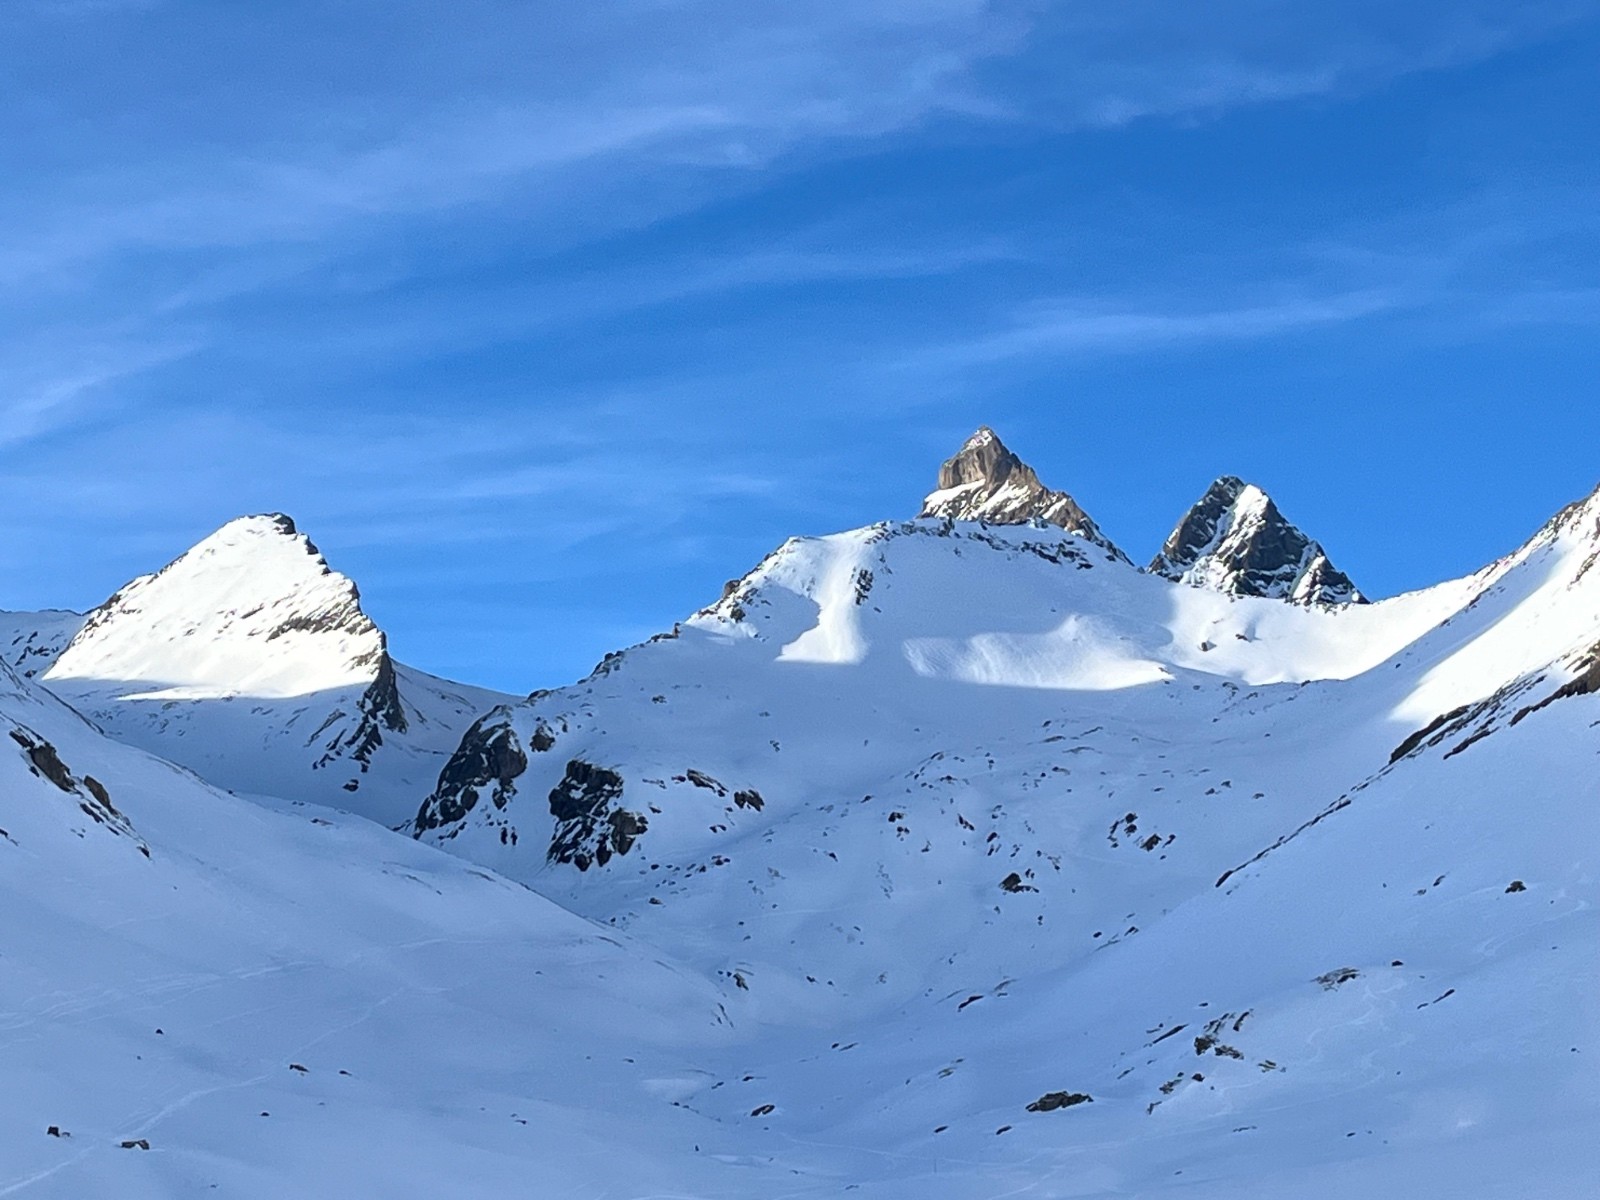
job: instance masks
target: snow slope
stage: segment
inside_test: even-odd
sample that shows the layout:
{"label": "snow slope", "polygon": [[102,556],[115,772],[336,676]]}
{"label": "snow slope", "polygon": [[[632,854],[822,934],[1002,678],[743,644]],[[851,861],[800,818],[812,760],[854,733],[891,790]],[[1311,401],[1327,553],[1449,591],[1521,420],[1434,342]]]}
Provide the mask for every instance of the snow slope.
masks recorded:
{"label": "snow slope", "polygon": [[1111,551],[1058,530],[923,520],[786,543],[709,609],[656,640],[609,658],[585,682],[487,713],[468,735],[415,821],[415,833],[668,951],[730,989],[734,1021],[761,1027],[738,1090],[695,1098],[696,1107],[736,1126],[768,1102],[751,1133],[825,1194],[850,1184],[879,1195],[1457,1195],[1584,1195],[1597,1178],[1585,1147],[1600,1127],[1586,1059],[1596,1053],[1596,758],[1600,751],[1600,494],[1562,514],[1520,551],[1467,579],[1369,606],[1307,607],[1180,585],[1133,569]]}
{"label": "snow slope", "polygon": [[[465,690],[448,706],[389,655],[354,591],[283,518],[245,518],[98,609],[41,682],[0,666],[0,895],[12,919],[0,947],[0,1196],[922,1197],[1578,1197],[1597,1190],[1599,996],[1600,492],[1562,512],[1520,549],[1468,578],[1374,604],[1299,603],[1138,571],[1102,536],[1083,538],[1036,513],[1031,483],[999,526],[939,515],[784,543],[715,603],[649,643],[609,656],[581,683],[518,701]],[[83,704],[109,730],[267,800],[258,806],[102,733],[39,683]],[[365,802],[388,821],[404,795],[412,838],[305,801]],[[979,492],[1016,474],[993,443],[972,447]]]}
{"label": "snow slope", "polygon": [[628,938],[598,929],[523,888],[354,817],[308,805],[277,813],[214,790],[186,771],[109,740],[53,698],[0,666],[0,901],[8,917],[0,952],[0,1196],[158,1198],[216,1196],[254,1198],[593,1195],[599,1179],[616,1194],[771,1195],[785,1182],[771,1166],[711,1153],[725,1137],[716,1123],[674,1103],[738,1044],[716,989]]}
{"label": "snow slope", "polygon": [[289,518],[271,514],[235,519],[157,573],[134,580],[95,610],[41,678],[50,688],[118,737],[196,770],[214,783],[238,791],[317,799],[393,824],[403,820],[474,716],[509,697],[435,678],[393,662],[383,633],[362,610],[353,581],[334,571]]}

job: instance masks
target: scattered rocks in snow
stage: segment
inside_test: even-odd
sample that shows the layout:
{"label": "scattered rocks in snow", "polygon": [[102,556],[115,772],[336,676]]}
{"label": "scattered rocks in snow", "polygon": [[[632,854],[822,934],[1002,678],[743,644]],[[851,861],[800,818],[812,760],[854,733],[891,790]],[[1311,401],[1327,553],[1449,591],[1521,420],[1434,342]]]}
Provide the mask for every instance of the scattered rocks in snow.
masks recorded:
{"label": "scattered rocks in snow", "polygon": [[77,799],[79,810],[97,824],[118,835],[128,837],[145,857],[149,858],[149,849],[135,831],[130,821],[113,805],[108,789],[91,775],[77,778],[63,761],[54,744],[21,726],[14,726],[9,736],[23,751],[32,773]]}
{"label": "scattered rocks in snow", "polygon": [[1314,981],[1325,990],[1333,990],[1346,983],[1359,977],[1359,970],[1348,966],[1335,969],[1317,977]]}
{"label": "scattered rocks in snow", "polygon": [[720,781],[703,772],[691,768],[685,771],[683,778],[693,786],[714,791],[719,796],[727,796],[728,790]]}

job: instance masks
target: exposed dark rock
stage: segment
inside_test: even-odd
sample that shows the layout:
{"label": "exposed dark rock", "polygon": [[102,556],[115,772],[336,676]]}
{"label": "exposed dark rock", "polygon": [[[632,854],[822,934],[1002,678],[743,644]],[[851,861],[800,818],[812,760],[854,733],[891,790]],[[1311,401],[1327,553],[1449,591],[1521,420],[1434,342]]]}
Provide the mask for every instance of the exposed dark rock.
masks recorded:
{"label": "exposed dark rock", "polygon": [[476,805],[483,790],[488,789],[495,808],[503,808],[516,791],[514,781],[527,770],[528,761],[515,732],[500,709],[479,719],[468,731],[441,773],[434,792],[422,803],[414,823],[413,836],[420,837],[427,831],[461,821]]}
{"label": "exposed dark rock", "polygon": [[1359,977],[1359,970],[1346,966],[1334,970],[1317,977],[1314,981],[1325,990],[1334,990],[1343,984]]}
{"label": "exposed dark rock", "polygon": [[759,792],[753,789],[736,791],[733,798],[736,805],[742,808],[749,808],[760,812],[764,806],[764,801]]}
{"label": "exposed dark rock", "polygon": [[1525,884],[1520,880],[1514,880],[1504,889],[1507,894],[1519,893],[1527,890]]}
{"label": "exposed dark rock", "polygon": [[1012,453],[986,425],[973,434],[955,455],[940,467],[937,490],[926,498],[919,516],[1007,524],[1024,524],[1036,520],[1055,525],[1103,547],[1121,558],[1122,554],[1069,494],[1044,488],[1033,469]]}
{"label": "exposed dark rock", "polygon": [[624,781],[618,772],[578,759],[569,761],[564,778],[549,794],[550,812],[558,821],[547,852],[548,861],[570,863],[585,872],[591,865],[605,865],[614,854],[627,854],[649,825],[645,816],[622,808],[618,804],[624,789]]}
{"label": "exposed dark rock", "polygon": [[376,677],[357,702],[359,716],[355,728],[347,735],[339,736],[329,743],[326,752],[315,765],[320,768],[346,755],[359,764],[361,772],[368,771],[373,753],[383,744],[383,732],[404,733],[408,727],[392,659],[385,648],[378,656]]}
{"label": "exposed dark rock", "polygon": [[1349,578],[1334,567],[1321,546],[1288,521],[1264,491],[1228,475],[1216,481],[1179,523],[1147,570],[1168,579],[1211,587],[1232,595],[1274,598],[1304,604],[1337,605],[1366,602]]}
{"label": "exposed dark rock", "polygon": [[1087,1094],[1063,1091],[1045,1093],[1037,1100],[1027,1106],[1027,1111],[1040,1113],[1055,1111],[1093,1102],[1093,1097]]}
{"label": "exposed dark rock", "polygon": [[92,777],[76,778],[60,756],[55,746],[43,738],[18,725],[10,731],[10,738],[21,747],[33,772],[76,800],[78,809],[97,824],[116,834],[130,838],[145,857],[149,857],[149,848],[138,836],[129,820],[115,807],[105,786]]}
{"label": "exposed dark rock", "polygon": [[685,777],[687,781],[697,787],[712,790],[719,796],[727,796],[727,788],[717,780],[703,772],[691,768],[685,771]]}
{"label": "exposed dark rock", "polygon": [[13,740],[22,746],[35,774],[41,775],[61,790],[71,792],[76,790],[75,780],[59,756],[54,746],[43,739],[37,739],[18,729],[13,729],[10,734]]}
{"label": "exposed dark rock", "polygon": [[1512,718],[1510,724],[1514,726],[1530,715],[1540,711],[1559,700],[1600,693],[1600,645],[1596,645],[1583,655],[1577,665],[1577,675],[1544,699],[1517,712]]}
{"label": "exposed dark rock", "polygon": [[1429,724],[1407,736],[1391,753],[1389,760],[1391,764],[1396,763],[1417,749],[1429,738],[1444,727],[1457,720],[1468,712],[1468,706],[1460,706],[1433,719]]}

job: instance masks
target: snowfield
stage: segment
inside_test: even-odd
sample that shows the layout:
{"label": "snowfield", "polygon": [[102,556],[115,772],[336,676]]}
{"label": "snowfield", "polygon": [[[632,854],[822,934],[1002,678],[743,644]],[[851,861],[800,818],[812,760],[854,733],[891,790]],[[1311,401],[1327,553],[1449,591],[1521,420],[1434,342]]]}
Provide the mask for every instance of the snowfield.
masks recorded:
{"label": "snowfield", "polygon": [[[1178,582],[1135,569],[1117,548],[1049,524],[989,525],[937,516],[785,543],[713,605],[571,686],[517,701],[457,688],[450,747],[415,750],[389,725],[357,792],[315,787],[299,725],[331,704],[358,726],[388,651],[341,579],[267,517],[115,597],[37,681],[1,666],[0,882],[11,918],[0,952],[0,1196],[769,1197],[1580,1197],[1596,1194],[1600,1005],[1600,493],[1562,512],[1518,551],[1466,579],[1369,605],[1233,594],[1203,560]],[[409,731],[436,686],[397,669]],[[245,611],[287,593],[306,602],[285,619]]]}

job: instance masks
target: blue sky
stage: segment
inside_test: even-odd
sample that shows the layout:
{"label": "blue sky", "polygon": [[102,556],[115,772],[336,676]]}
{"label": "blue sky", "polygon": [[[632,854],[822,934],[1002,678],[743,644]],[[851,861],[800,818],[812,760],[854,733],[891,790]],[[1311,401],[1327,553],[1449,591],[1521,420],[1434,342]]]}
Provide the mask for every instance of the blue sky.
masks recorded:
{"label": "blue sky", "polygon": [[1082,3],[985,0],[593,0],[585,4],[491,0],[11,0],[0,11],[0,544],[5,607],[88,606],[243,511],[287,510],[361,590],[403,660],[517,691],[557,684],[708,601],[782,538],[913,514],[941,459],[984,421],[1142,560],[1215,475],[1233,472],[1263,485],[1369,594],[1385,595],[1476,569],[1600,481],[1600,0]]}

